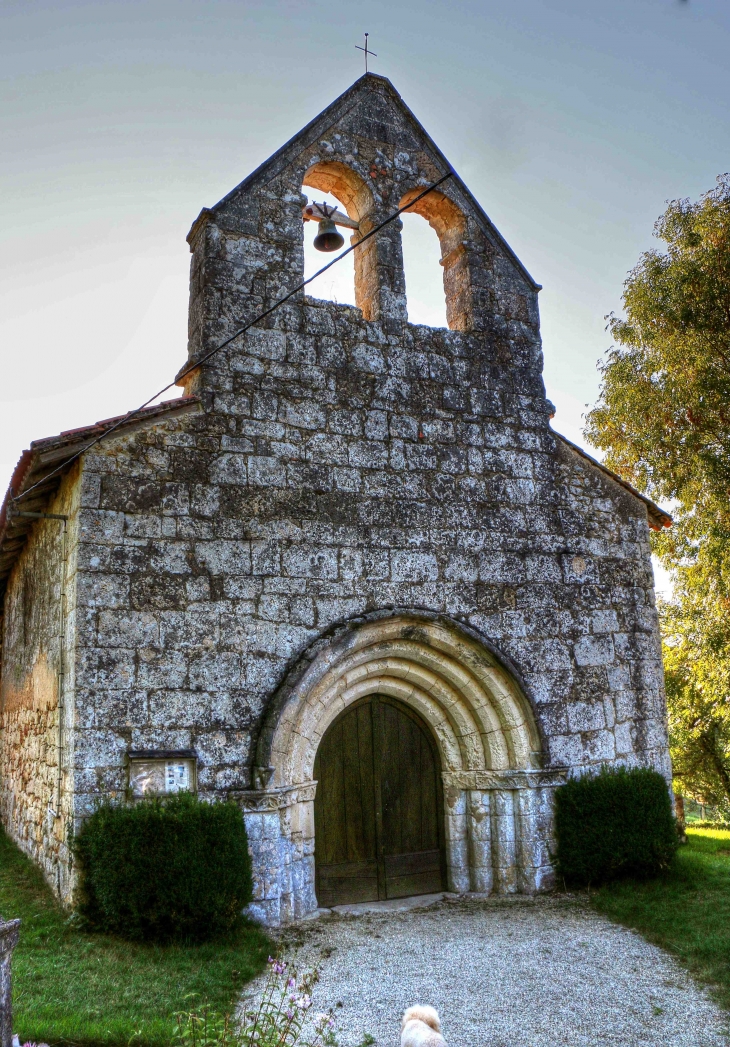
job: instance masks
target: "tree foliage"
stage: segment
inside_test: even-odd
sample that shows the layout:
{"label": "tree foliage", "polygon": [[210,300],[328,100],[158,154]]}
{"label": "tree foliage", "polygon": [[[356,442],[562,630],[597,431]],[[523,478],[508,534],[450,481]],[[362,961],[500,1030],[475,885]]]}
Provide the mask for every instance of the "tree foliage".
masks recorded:
{"label": "tree foliage", "polygon": [[625,281],[623,299],[625,317],[609,316],[609,328],[616,342],[599,366],[602,380],[599,402],[587,416],[586,438],[607,452],[605,463],[659,501],[671,501],[676,524],[653,540],[655,552],[675,577],[674,601],[663,613],[672,752],[678,787],[707,801],[730,805],[730,448],[730,175],[726,174],[699,201],[677,200],[670,203],[654,228],[667,250],[646,252]]}
{"label": "tree foliage", "polygon": [[730,174],[719,177],[717,187],[695,203],[685,200],[672,201],[655,226],[655,235],[667,243],[667,252],[647,251],[625,281],[623,300],[627,317],[609,316],[609,326],[616,343],[600,366],[602,378],[601,400],[587,418],[586,437],[607,452],[606,463],[659,499],[678,499],[685,514],[718,509],[726,527],[730,513],[727,496],[730,485]]}
{"label": "tree foliage", "polygon": [[675,784],[678,791],[718,807],[726,817],[730,814],[730,660],[728,656],[728,623],[722,604],[703,599],[702,590],[685,587],[676,602],[663,607],[664,654],[665,676],[669,715],[669,737]]}

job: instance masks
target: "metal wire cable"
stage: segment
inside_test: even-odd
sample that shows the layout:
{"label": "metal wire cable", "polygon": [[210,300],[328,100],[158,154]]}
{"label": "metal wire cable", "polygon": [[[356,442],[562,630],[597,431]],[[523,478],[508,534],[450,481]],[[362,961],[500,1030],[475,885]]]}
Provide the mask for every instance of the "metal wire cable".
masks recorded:
{"label": "metal wire cable", "polygon": [[16,504],[54,476],[62,471],[88,451],[144,410],[163,394],[177,385],[184,377],[204,364],[234,341],[238,337],[269,316],[277,309],[334,265],[385,227],[452,176],[453,172],[449,171],[406,205],[400,208],[366,234],[356,243],[347,248],[313,275],[302,282],[267,309],[239,329],[219,345],[192,362],[177,375],[175,379],[148,399],[140,406],[126,414],[76,453],[16,497],[11,495],[11,505]]}

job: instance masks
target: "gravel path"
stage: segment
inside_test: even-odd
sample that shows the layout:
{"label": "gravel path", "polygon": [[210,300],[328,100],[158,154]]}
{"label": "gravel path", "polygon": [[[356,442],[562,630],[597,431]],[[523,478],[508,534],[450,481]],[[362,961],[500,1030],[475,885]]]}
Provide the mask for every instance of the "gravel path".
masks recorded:
{"label": "gravel path", "polygon": [[313,1012],[336,1008],[338,1041],[345,1047],[358,1047],[369,1033],[380,1047],[399,1047],[399,1020],[406,1007],[420,1001],[437,1007],[448,1047],[668,1047],[728,1047],[728,1017],[669,956],[634,933],[614,925],[572,900],[543,899],[445,900],[428,907],[399,912],[370,912],[359,916],[331,914],[281,933],[280,952],[301,968],[319,966],[322,977],[315,991]]}

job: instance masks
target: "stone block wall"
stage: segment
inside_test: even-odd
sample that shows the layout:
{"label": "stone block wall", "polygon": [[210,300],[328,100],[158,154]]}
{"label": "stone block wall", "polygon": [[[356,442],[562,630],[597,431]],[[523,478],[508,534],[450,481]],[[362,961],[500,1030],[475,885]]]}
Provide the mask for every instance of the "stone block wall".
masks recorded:
{"label": "stone block wall", "polygon": [[5,598],[0,697],[0,819],[14,841],[42,868],[47,879],[62,898],[71,896],[68,836],[73,814],[72,778],[74,730],[74,674],[77,493],[77,472],[67,478],[47,511],[68,517],[68,523],[55,519],[39,520],[10,580]]}
{"label": "stone block wall", "polygon": [[[123,754],[127,748],[197,748],[202,791],[246,790],[251,784],[252,746],[263,711],[287,670],[316,638],[341,621],[387,607],[424,609],[469,623],[518,667],[536,711],[548,764],[576,767],[608,761],[649,762],[668,772],[659,648],[645,505],[564,446],[551,431],[541,372],[537,289],[459,183],[448,184],[423,210],[461,274],[459,316],[469,318],[469,330],[437,330],[406,323],[399,232],[395,224],[378,237],[363,310],[299,296],[187,377],[187,387],[204,402],[200,415],[158,425],[105,446],[86,460],[80,543],[77,791],[86,798],[124,785]],[[371,78],[348,100],[197,221],[192,233],[190,357],[193,362],[302,278],[301,186],[305,180],[336,191],[356,218],[389,210],[443,171],[443,159],[379,78]]]}
{"label": "stone block wall", "polygon": [[[317,638],[341,621],[387,607],[425,609],[469,624],[518,668],[536,713],[548,765],[578,767],[618,759],[667,768],[660,660],[644,504],[560,444],[548,428],[548,405],[509,390],[507,376],[491,391],[490,414],[481,408],[479,371],[491,347],[474,336],[407,326],[392,336],[351,308],[305,300],[299,331],[253,331],[217,365],[213,378],[223,391],[199,389],[208,406],[201,414],[138,432],[86,462],[79,545],[77,791],[86,798],[125,787],[124,753],[130,748],[196,748],[200,758],[199,785],[204,792],[249,789],[254,740],[264,709],[287,671]],[[460,411],[442,406],[453,381],[469,403]]]}

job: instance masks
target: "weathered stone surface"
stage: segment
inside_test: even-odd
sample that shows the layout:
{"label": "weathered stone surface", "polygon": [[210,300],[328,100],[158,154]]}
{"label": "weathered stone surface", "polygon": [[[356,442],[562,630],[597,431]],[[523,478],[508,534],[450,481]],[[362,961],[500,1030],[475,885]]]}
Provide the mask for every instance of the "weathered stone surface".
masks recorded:
{"label": "weathered stone surface", "polygon": [[19,937],[20,919],[4,922],[0,916],[0,1047],[12,1047],[13,1040],[12,1025],[12,989],[11,966],[12,954]]}
{"label": "weathered stone surface", "polygon": [[[65,826],[105,794],[123,791],[128,749],[196,749],[202,794],[242,796],[257,866],[257,912],[273,920],[300,915],[313,905],[314,838],[307,828],[309,798],[258,812],[250,791],[267,795],[255,763],[262,727],[290,674],[307,665],[320,639],[349,621],[414,612],[478,636],[522,693],[540,741],[535,761],[572,772],[616,760],[669,772],[661,666],[645,503],[551,432],[543,382],[536,286],[459,180],[453,179],[415,206],[440,237],[450,330],[408,325],[398,222],[355,251],[357,309],[298,295],[184,380],[203,405],[201,412],[152,423],[95,447],[59,497],[70,518],[66,624],[69,708],[60,819],[48,821],[47,810],[56,780],[59,549],[57,524],[41,522],[16,567],[5,602],[1,817],[16,840],[70,891]],[[368,75],[271,161],[196,222],[191,233],[190,361],[195,361],[298,283],[303,272],[302,185],[333,192],[364,232],[444,172],[444,160],[384,79]],[[458,889],[526,890],[549,885],[550,787],[461,786],[446,819],[450,882]]]}
{"label": "weathered stone surface", "polygon": [[79,479],[77,474],[67,478],[48,510],[69,518],[67,524],[57,519],[39,520],[12,576],[4,601],[2,663],[0,686],[0,816],[18,845],[40,865],[53,888],[66,898],[70,891],[70,858],[68,838],[73,812],[74,689],[75,679],[74,651],[76,627],[76,551],[78,544]]}

